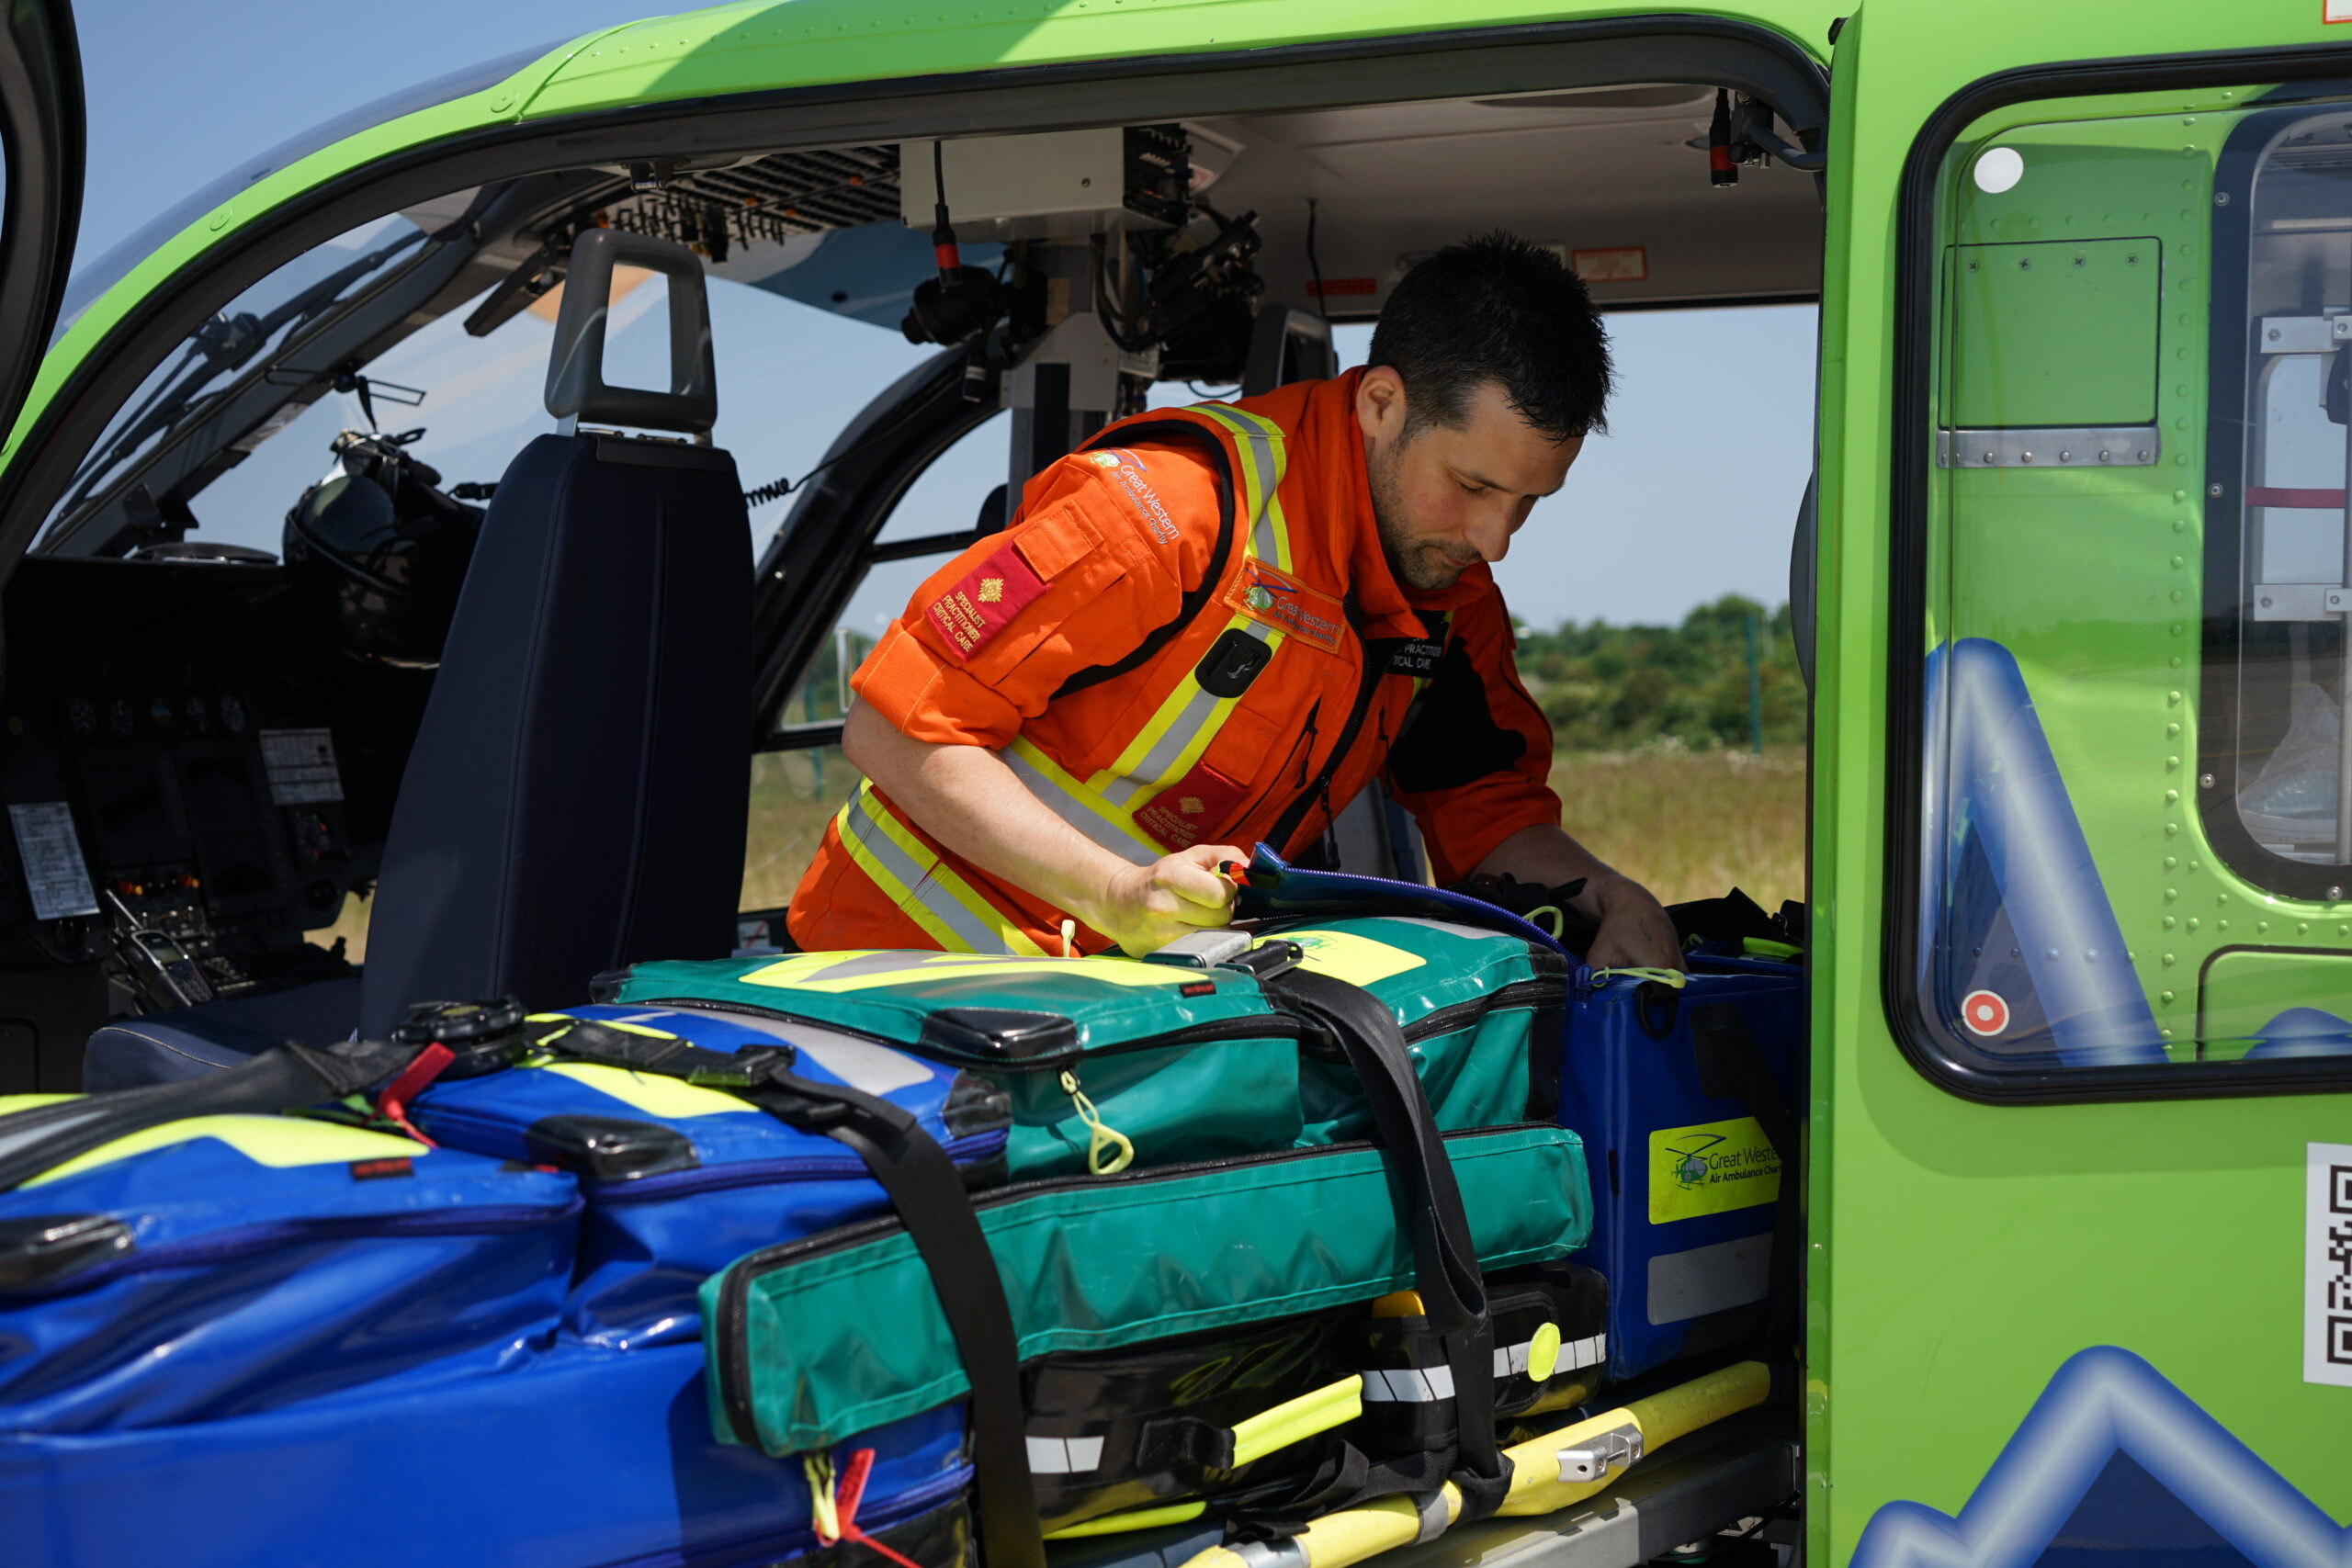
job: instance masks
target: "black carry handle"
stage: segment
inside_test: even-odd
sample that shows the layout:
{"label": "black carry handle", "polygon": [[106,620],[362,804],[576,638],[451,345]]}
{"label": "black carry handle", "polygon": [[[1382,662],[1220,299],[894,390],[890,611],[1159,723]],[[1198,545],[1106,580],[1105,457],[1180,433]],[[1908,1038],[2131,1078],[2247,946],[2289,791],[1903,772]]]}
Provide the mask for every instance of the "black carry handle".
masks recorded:
{"label": "black carry handle", "polygon": [[108,1142],[171,1122],[205,1115],[277,1113],[327,1102],[371,1087],[399,1073],[422,1048],[385,1042],[359,1042],[318,1048],[288,1043],[263,1052],[238,1066],[198,1078],[88,1095],[0,1115],[0,1191],[12,1190],[28,1179]]}
{"label": "black carry handle", "polygon": [[[797,1055],[788,1044],[729,1054],[582,1021],[541,1041],[543,1049],[730,1090],[789,1126],[837,1140],[857,1153],[891,1202],[928,1272],[970,1383],[970,1434],[984,1563],[989,1568],[1045,1568],[1045,1549],[1026,1455],[1017,1337],[992,1254],[954,1162],[910,1112],[883,1099],[843,1086],[802,1078],[788,1071]],[[757,1433],[738,1431],[737,1437],[757,1447]]]}
{"label": "black carry handle", "polygon": [[1363,988],[1301,968],[1280,975],[1266,987],[1335,1035],[1360,1080],[1400,1204],[1408,1214],[1416,1265],[1416,1285],[1430,1324],[1442,1336],[1453,1381],[1457,1432],[1456,1470],[1451,1477],[1463,1495],[1462,1523],[1493,1515],[1508,1491],[1512,1464],[1498,1449],[1494,1413],[1492,1335],[1482,1276],[1455,1176],[1396,1021],[1388,1009]]}

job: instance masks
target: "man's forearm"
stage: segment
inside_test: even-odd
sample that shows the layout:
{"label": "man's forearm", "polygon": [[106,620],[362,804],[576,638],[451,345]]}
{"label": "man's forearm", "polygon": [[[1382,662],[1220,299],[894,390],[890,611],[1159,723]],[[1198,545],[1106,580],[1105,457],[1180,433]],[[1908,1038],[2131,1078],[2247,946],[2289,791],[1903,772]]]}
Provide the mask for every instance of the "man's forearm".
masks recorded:
{"label": "man's forearm", "polygon": [[996,752],[974,745],[933,745],[909,738],[863,705],[855,705],[845,721],[842,746],[848,759],[937,840],[968,862],[1090,922],[1104,890],[1128,863],[1069,826],[1027,788]]}
{"label": "man's forearm", "polygon": [[1559,826],[1542,824],[1522,829],[1502,840],[1475,869],[1480,874],[1510,875],[1521,882],[1550,887],[1582,878],[1587,886],[1571,902],[1577,911],[1597,921],[1604,917],[1607,885],[1623,877]]}

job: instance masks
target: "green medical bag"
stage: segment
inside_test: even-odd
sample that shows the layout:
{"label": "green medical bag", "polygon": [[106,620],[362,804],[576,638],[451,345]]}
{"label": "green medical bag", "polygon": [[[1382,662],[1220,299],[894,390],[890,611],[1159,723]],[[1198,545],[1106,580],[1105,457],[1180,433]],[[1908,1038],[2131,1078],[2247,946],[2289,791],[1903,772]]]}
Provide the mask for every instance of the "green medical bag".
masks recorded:
{"label": "green medical bag", "polygon": [[995,1081],[1011,1097],[1013,1122],[1006,1155],[1012,1178],[1022,1180],[1260,1154],[1292,1147],[1301,1136],[1298,1043],[1306,1028],[1276,1005],[1247,967],[1198,968],[1119,958],[1029,959],[916,952],[835,952],[772,958],[641,964],[596,983],[597,1001],[727,1011],[808,1023],[868,1037]]}

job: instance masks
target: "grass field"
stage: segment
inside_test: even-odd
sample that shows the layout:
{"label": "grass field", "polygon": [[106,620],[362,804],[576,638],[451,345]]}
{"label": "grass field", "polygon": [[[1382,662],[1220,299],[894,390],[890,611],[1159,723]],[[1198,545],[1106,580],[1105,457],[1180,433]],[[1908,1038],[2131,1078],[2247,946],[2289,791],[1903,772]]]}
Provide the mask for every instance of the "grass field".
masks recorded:
{"label": "grass field", "polygon": [[1738,886],[1768,910],[1804,896],[1805,779],[1804,751],[1798,747],[1769,747],[1761,758],[1732,750],[1690,751],[1668,745],[1624,752],[1571,752],[1556,760],[1551,781],[1563,801],[1565,823],[1580,840],[1618,869],[1644,883],[1666,904],[1717,897]]}
{"label": "grass field", "polygon": [[[1718,896],[1737,885],[1770,910],[1783,898],[1803,897],[1804,777],[1801,748],[1770,748],[1761,759],[1730,750],[1687,751],[1670,744],[1626,752],[1574,752],[1560,757],[1552,774],[1571,831],[1619,869],[1643,881],[1666,903]],[[750,833],[741,908],[764,908],[784,905],[813,854],[827,822],[858,776],[836,749],[759,756],[754,762]]]}

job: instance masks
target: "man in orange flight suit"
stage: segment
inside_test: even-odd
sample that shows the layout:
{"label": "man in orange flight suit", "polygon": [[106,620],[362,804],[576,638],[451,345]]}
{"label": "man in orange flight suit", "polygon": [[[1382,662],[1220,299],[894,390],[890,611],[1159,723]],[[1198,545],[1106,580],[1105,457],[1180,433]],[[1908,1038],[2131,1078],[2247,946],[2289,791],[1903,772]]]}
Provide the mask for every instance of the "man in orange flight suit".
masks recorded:
{"label": "man in orange flight suit", "polygon": [[1010,526],[966,550],[927,580],[857,672],[842,746],[867,781],[833,821],[790,904],[789,931],[803,949],[925,946],[983,953],[1146,952],[1230,917],[1234,885],[1216,869],[1261,840],[1288,856],[1311,850],[1355,794],[1378,776],[1419,821],[1441,885],[1483,871],[1550,886],[1585,878],[1577,908],[1600,926],[1588,956],[1596,964],[1679,964],[1672,925],[1648,891],[1601,863],[1561,828],[1547,722],[1515,674],[1510,618],[1490,573],[1536,500],[1559,489],[1589,431],[1600,428],[1611,378],[1605,334],[1581,282],[1549,252],[1498,234],[1440,251],[1400,279],[1383,312],[1365,368],[1233,403],[1156,412],[1121,421],[1029,480]]}

